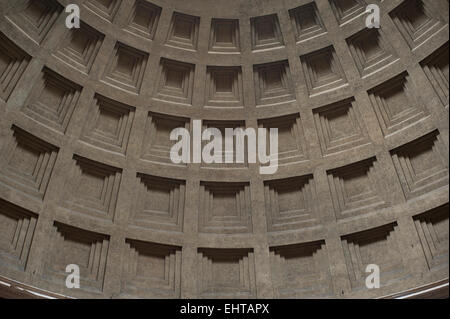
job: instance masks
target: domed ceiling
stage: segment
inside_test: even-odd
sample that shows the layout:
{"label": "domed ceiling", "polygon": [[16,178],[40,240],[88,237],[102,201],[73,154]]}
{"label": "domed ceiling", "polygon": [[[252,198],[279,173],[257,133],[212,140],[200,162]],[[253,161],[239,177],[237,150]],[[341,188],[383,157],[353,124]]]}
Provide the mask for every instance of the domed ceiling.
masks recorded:
{"label": "domed ceiling", "polygon": [[[381,10],[380,28],[366,28],[367,0],[36,0],[0,1],[0,278],[64,296],[88,298],[365,298],[386,296],[448,279],[448,169],[449,129],[448,0],[372,0]],[[260,165],[246,160],[241,163],[174,163],[171,159],[171,130],[181,127],[192,133],[196,122],[206,128],[278,129],[278,168],[274,174],[260,174]],[[67,29],[65,7],[70,4],[80,7],[80,28]],[[81,272],[80,289],[66,288],[67,265],[77,265]],[[377,265],[380,270],[380,289],[366,288],[367,265]]]}

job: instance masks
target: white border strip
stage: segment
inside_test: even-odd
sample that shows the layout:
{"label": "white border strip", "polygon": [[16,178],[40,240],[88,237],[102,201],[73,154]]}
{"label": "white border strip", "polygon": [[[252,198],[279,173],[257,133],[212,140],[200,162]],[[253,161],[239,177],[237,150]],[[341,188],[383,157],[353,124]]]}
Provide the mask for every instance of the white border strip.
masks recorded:
{"label": "white border strip", "polygon": [[409,294],[400,297],[394,298],[397,299],[407,299],[415,296],[419,296],[423,294],[437,290],[442,288],[450,286],[449,285],[449,283],[447,283],[434,287],[428,289],[413,293]]}
{"label": "white border strip", "polygon": [[[49,295],[45,295],[46,292],[55,296],[62,297],[69,299],[75,299],[72,297],[68,296],[41,289],[38,288],[33,286],[27,285],[21,283],[6,277],[3,277],[6,279],[12,282],[13,284],[8,283],[3,281],[0,281],[0,285],[1,284],[8,287],[27,292],[34,295],[47,299],[56,299],[58,298]],[[15,285],[21,285],[26,287],[27,288],[21,287]],[[35,289],[37,291],[29,290],[31,289]]]}

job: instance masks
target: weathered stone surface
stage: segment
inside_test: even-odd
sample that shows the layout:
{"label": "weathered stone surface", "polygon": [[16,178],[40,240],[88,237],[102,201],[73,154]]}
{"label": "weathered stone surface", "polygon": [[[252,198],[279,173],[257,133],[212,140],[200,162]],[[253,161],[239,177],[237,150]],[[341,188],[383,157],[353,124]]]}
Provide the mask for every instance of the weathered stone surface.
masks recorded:
{"label": "weathered stone surface", "polygon": [[[448,1],[444,0],[188,0],[0,0],[0,276],[59,294],[91,298],[367,298],[385,296],[448,278],[448,184],[449,130]],[[202,120],[202,128],[279,128],[280,166],[274,175],[261,175],[257,164],[173,164],[170,160],[170,132],[178,126],[193,131],[193,120]],[[378,264],[381,269],[381,289],[369,290],[364,286],[366,264]],[[365,28],[365,6],[373,1],[381,7],[381,29]],[[73,262],[81,267],[81,290],[65,288],[65,266]],[[81,29],[66,29],[64,7],[70,3],[81,6]]]}

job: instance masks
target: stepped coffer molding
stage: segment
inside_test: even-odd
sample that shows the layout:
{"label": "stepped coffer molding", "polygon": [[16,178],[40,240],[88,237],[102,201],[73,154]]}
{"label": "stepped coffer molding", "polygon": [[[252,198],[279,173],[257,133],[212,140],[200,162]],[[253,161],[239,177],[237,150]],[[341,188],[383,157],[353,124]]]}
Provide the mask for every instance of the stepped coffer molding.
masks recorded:
{"label": "stepped coffer molding", "polygon": [[[66,27],[68,0],[0,0],[0,294],[20,286],[19,296],[30,290],[41,296],[106,299],[146,298],[167,299],[294,299],[313,298],[342,299],[394,297],[448,283],[449,255],[448,207],[449,191],[449,0],[80,0],[72,2],[80,8],[80,28]],[[73,264],[80,266],[81,289],[68,289],[66,266]],[[366,21],[370,4],[380,7],[380,28],[367,28]],[[368,289],[365,281],[374,264],[380,268],[380,289]],[[207,128],[221,133],[221,149],[211,140],[197,139]],[[216,162],[197,161],[198,149],[214,151]],[[243,145],[239,136],[225,136],[228,128],[246,130]],[[188,145],[190,159],[176,164],[171,158],[180,158]],[[278,133],[277,150],[269,134],[274,128]],[[262,139],[252,146],[252,129]],[[253,148],[261,161],[253,164]],[[236,151],[244,148],[243,162]],[[176,132],[190,133],[182,139]],[[233,155],[227,147],[233,142]]]}

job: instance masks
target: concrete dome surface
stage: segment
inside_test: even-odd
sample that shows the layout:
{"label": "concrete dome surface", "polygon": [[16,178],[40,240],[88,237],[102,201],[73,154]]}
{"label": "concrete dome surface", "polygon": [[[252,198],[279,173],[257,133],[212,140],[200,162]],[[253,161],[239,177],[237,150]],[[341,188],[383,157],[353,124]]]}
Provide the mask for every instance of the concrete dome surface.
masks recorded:
{"label": "concrete dome surface", "polygon": [[[93,0],[0,0],[0,282],[56,297],[95,298],[376,298],[448,284],[449,199],[448,176],[449,142],[449,8],[447,0]],[[259,164],[250,161],[248,154],[242,163],[173,163],[171,132],[178,127],[192,133],[198,123],[200,129],[217,128],[222,134],[229,128],[278,129],[277,171],[272,174],[261,174]],[[366,22],[370,3],[380,8],[380,28],[368,28]],[[72,289],[66,285],[69,264],[80,268],[80,288]],[[67,28],[67,5],[79,7],[80,28]],[[369,289],[365,282],[374,266],[380,270],[380,288]]]}

